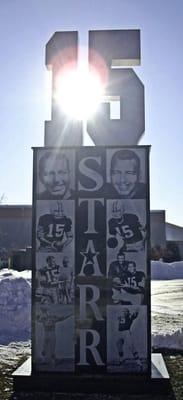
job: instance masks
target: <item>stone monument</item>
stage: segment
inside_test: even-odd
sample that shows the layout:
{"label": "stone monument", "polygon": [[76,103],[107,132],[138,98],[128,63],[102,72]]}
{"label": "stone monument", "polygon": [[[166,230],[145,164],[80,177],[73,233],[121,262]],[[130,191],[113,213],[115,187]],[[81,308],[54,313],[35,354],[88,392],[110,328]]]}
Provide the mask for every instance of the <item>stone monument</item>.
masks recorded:
{"label": "stone monument", "polygon": [[[103,31],[89,31],[89,70],[95,69],[105,84],[105,96],[94,116],[87,121],[87,131],[96,146],[83,146],[83,126],[81,121],[74,120],[60,109],[55,97],[56,84],[58,75],[63,73],[65,68],[76,68],[78,60],[78,32],[56,32],[46,45],[46,65],[52,72],[52,120],[45,123],[45,146],[41,148],[34,148],[33,210],[32,347],[32,368],[26,364],[30,372],[22,373],[23,367],[14,374],[14,387],[19,389],[19,382],[28,389],[47,390],[82,392],[115,392],[128,391],[137,393],[146,390],[164,390],[169,380],[161,355],[151,355],[150,296],[150,256],[149,161],[149,146],[139,146],[138,143],[144,132],[144,86],[131,67],[140,64],[140,30],[119,30]],[[117,99],[120,105],[118,118],[110,119],[110,103]]]}

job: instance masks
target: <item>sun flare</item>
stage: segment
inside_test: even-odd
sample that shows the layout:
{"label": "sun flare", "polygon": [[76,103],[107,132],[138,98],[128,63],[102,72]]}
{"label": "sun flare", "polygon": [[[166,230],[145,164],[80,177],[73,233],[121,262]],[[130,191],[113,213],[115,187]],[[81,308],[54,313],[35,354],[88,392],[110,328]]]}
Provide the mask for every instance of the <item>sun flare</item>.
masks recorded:
{"label": "sun flare", "polygon": [[63,73],[57,78],[55,92],[55,98],[61,109],[65,113],[71,118],[81,120],[85,120],[94,113],[101,102],[104,92],[104,88],[101,81],[100,77],[96,73],[87,71],[83,69],[76,70],[71,70]]}

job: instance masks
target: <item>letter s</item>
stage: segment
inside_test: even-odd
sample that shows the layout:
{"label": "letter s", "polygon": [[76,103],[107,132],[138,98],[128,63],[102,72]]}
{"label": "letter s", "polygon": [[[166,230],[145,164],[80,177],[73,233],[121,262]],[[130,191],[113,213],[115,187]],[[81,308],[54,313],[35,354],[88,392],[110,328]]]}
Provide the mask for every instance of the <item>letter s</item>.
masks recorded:
{"label": "letter s", "polygon": [[79,164],[79,169],[81,173],[87,177],[93,182],[92,187],[89,187],[89,185],[83,186],[79,181],[78,186],[78,190],[92,191],[96,191],[100,189],[102,187],[103,183],[103,178],[96,170],[91,168],[88,166],[87,165],[87,161],[90,160],[94,160],[97,164],[101,166],[101,157],[96,157],[90,156],[82,159]]}

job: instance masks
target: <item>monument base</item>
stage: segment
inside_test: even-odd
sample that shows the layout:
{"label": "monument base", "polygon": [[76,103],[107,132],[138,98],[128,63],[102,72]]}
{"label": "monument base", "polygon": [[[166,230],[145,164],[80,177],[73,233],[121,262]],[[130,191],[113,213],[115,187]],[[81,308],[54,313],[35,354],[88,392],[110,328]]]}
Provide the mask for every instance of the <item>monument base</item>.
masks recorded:
{"label": "monument base", "polygon": [[112,375],[74,375],[54,373],[36,373],[32,374],[31,369],[31,357],[26,361],[12,374],[13,378],[13,388],[14,392],[45,392],[68,393],[134,393],[138,394],[147,393],[167,393],[171,391],[170,378],[165,364],[161,354],[156,353],[152,354],[151,363],[151,379],[143,376],[123,376],[118,374]]}

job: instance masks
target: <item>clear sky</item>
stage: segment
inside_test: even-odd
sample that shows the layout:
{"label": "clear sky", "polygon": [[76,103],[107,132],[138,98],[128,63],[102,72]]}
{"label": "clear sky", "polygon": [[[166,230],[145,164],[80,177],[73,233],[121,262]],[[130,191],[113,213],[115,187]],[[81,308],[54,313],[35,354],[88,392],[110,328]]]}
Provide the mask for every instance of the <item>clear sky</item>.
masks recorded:
{"label": "clear sky", "polygon": [[38,0],[5,0],[0,2],[0,110],[1,147],[0,156],[0,194],[5,193],[7,204],[31,204],[32,198],[32,146],[43,146],[44,134],[44,121],[50,119],[50,106],[46,93],[45,45],[55,31],[78,30],[82,44],[87,45],[88,30],[97,29],[141,29],[141,66],[135,68],[136,72],[145,85],[145,102],[146,128],[144,136],[140,144],[151,144],[151,209],[166,209],[166,221],[183,226],[183,71],[183,0],[177,0]]}

